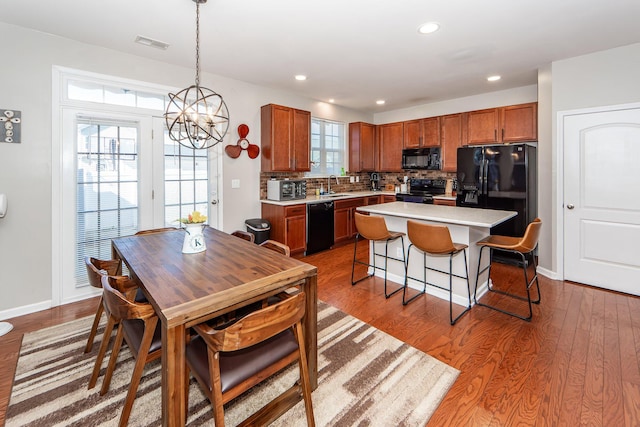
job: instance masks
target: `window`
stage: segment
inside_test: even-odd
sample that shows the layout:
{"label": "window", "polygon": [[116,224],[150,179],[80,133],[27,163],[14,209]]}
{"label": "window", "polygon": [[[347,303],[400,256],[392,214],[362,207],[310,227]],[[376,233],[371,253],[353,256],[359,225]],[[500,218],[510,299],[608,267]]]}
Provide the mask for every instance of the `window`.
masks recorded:
{"label": "window", "polygon": [[320,119],[312,118],[311,123],[311,171],[308,175],[340,175],[342,170],[345,166],[346,155],[345,154],[345,127],[343,123]]}

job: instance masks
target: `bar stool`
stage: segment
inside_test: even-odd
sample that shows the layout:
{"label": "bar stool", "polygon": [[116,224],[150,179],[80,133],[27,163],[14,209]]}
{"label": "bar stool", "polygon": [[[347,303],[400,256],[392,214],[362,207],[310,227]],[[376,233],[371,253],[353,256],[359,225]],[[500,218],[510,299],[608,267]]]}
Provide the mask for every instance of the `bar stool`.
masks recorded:
{"label": "bar stool", "polygon": [[[427,284],[441,289],[449,291],[450,313],[450,324],[454,325],[461,316],[471,309],[471,299],[466,252],[468,246],[465,244],[453,243],[447,226],[434,225],[408,220],[407,223],[407,231],[410,242],[411,242],[408,249],[405,273],[405,280],[403,294],[403,305],[406,305],[419,296],[425,293]],[[452,283],[453,277],[465,279],[467,283],[468,299],[468,305],[454,320],[453,315],[452,290]],[[412,246],[418,249],[423,253],[423,280],[408,276],[408,272],[409,260]],[[427,255],[432,256],[449,256],[449,271],[444,271],[431,267],[427,266]],[[431,282],[427,282],[426,273],[427,270],[449,275],[449,288]],[[465,266],[465,276],[454,274],[452,268],[452,258],[460,253],[463,253]],[[421,292],[407,300],[406,293],[409,278],[421,282],[424,286]]]}
{"label": "bar stool", "polygon": [[[535,218],[527,227],[523,237],[516,237],[496,235],[490,235],[476,244],[481,246],[478,261],[478,272],[474,292],[474,300],[477,305],[487,307],[506,314],[528,321],[532,320],[532,303],[536,304],[540,304],[540,290],[538,281],[537,268],[536,262],[533,253],[537,245],[542,222],[539,218]],[[497,250],[510,253],[518,254],[521,259],[527,296],[526,298],[508,292],[493,288],[490,283],[490,274],[493,256],[493,251]],[[487,287],[489,292],[493,292],[528,302],[529,315],[525,316],[483,303],[480,303],[477,299],[477,291],[479,276],[486,271],[488,271],[487,280]],[[482,255],[484,248],[489,248],[489,252],[490,258],[488,266],[480,270]],[[527,266],[528,268],[527,257],[529,257],[534,269],[534,274],[531,280],[528,279]],[[535,281],[538,296],[536,301],[531,299],[530,289]]]}
{"label": "bar stool", "polygon": [[[385,297],[388,298],[403,289],[402,286],[390,293],[387,292],[387,267],[389,259],[401,262],[405,265],[404,232],[399,232],[389,231],[386,226],[386,223],[383,217],[366,215],[355,212],[355,221],[357,232],[355,240],[351,280],[352,286],[359,282],[375,275],[375,269],[384,270],[384,289]],[[373,242],[385,242],[385,250],[384,254],[380,254],[375,251],[375,244],[373,250],[373,265],[356,259],[358,241],[360,237],[367,239]],[[397,240],[400,239],[402,250],[402,259],[388,256],[388,247],[389,243]],[[368,274],[360,279],[354,280],[355,263],[365,265],[374,269],[372,274]],[[380,267],[376,265],[376,257],[384,257],[384,267]]]}

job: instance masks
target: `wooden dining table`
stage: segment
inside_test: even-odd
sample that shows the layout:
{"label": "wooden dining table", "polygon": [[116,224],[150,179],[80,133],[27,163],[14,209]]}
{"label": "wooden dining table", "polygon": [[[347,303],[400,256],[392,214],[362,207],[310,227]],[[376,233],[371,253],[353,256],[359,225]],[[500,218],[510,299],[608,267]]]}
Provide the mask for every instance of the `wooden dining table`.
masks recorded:
{"label": "wooden dining table", "polygon": [[[278,293],[297,285],[306,293],[306,312],[303,323],[310,378],[313,390],[317,387],[317,267],[283,255],[210,227],[205,227],[204,233],[206,250],[196,254],[182,254],[184,232],[176,231],[117,238],[112,241],[113,257],[122,260],[129,270],[131,277],[137,281],[160,318],[162,327],[162,418],[164,426],[182,426],[186,423],[185,382],[185,345],[190,327]],[[298,395],[290,397],[275,418],[300,400]]]}

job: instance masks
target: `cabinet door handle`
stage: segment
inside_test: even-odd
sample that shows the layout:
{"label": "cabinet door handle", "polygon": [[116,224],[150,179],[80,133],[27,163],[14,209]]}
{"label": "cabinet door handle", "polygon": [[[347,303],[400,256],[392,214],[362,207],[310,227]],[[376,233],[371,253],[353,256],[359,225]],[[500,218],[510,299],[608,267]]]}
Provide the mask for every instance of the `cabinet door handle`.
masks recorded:
{"label": "cabinet door handle", "polygon": [[498,141],[497,140],[497,131],[498,130],[494,129],[494,140]]}
{"label": "cabinet door handle", "polygon": [[504,141],[504,136],[505,132],[503,127],[501,131],[502,132],[501,135],[501,140]]}

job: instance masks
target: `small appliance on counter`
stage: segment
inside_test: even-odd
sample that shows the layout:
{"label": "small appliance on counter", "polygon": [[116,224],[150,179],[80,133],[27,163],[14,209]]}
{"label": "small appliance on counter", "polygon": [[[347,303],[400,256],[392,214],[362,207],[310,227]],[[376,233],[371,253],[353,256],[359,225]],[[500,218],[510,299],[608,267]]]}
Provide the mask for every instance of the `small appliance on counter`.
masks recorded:
{"label": "small appliance on counter", "polygon": [[433,204],[433,196],[445,194],[447,183],[447,181],[443,179],[433,179],[413,178],[408,181],[408,192],[400,192],[396,194],[396,201],[400,201],[414,203]]}
{"label": "small appliance on counter", "polygon": [[307,197],[306,188],[306,180],[269,180],[267,183],[267,200],[282,201],[304,199]]}
{"label": "small appliance on counter", "polygon": [[371,191],[380,191],[380,187],[379,180],[380,182],[380,177],[379,173],[375,172],[374,172],[370,174],[371,187]]}

